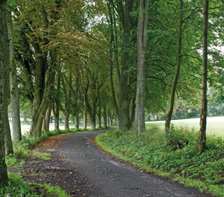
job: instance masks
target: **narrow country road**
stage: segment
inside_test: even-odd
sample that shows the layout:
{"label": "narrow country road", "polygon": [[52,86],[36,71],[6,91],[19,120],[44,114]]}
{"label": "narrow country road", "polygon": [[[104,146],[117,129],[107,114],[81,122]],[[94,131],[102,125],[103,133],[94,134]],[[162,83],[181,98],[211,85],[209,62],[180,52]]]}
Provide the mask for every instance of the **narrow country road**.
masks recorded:
{"label": "narrow country road", "polygon": [[128,164],[120,162],[109,155],[100,150],[91,143],[90,139],[94,136],[103,132],[101,131],[96,131],[92,132],[87,132],[68,135],[67,137],[60,146],[59,149],[67,158],[71,164],[79,168],[83,176],[87,178],[96,192],[91,196],[100,196],[104,197],[108,196],[113,197],[142,197],[146,196],[151,197],[170,197],[181,196],[179,197],[202,196],[210,196],[208,195],[199,193],[195,190],[189,188],[185,188],[181,185],[165,179],[154,176],[148,173],[141,172]]}

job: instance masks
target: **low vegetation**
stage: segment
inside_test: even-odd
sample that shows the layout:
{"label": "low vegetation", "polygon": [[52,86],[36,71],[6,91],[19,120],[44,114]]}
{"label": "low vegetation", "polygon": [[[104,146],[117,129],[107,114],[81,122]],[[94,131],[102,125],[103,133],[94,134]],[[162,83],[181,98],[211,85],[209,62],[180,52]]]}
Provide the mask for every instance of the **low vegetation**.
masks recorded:
{"label": "low vegetation", "polygon": [[60,187],[57,186],[55,187],[44,184],[42,184],[28,183],[22,180],[22,178],[18,175],[9,173],[9,186],[4,188],[0,189],[0,196],[24,196],[29,197],[38,196],[55,196],[66,197],[68,196],[65,191],[61,190]]}
{"label": "low vegetation", "polygon": [[[79,130],[71,129],[69,130],[63,130],[47,132],[43,133],[41,137],[37,138],[29,138],[28,136],[24,136],[21,142],[14,144],[14,154],[13,154],[6,156],[6,162],[8,167],[14,168],[21,167],[25,163],[25,159],[29,157],[42,159],[43,160],[48,160],[52,157],[50,153],[43,153],[39,151],[37,150],[39,149],[32,150],[33,148],[37,143],[50,136],[62,134],[81,132],[88,131],[87,129],[85,130]],[[16,196],[27,196],[25,197],[34,196],[39,196],[40,194],[44,196],[59,196],[61,197],[68,196],[65,191],[61,190],[59,186],[55,187],[44,184],[26,183],[28,182],[23,181],[19,173],[15,174],[9,173],[9,186],[3,189],[2,187],[0,190],[0,196]]]}
{"label": "low vegetation", "polygon": [[117,130],[113,131],[109,131],[105,134],[100,135],[96,137],[97,143],[107,151],[116,156],[148,172],[152,172],[160,176],[168,177],[187,186],[196,187],[202,192],[209,192],[216,196],[224,196],[224,141],[220,138],[209,136],[207,140],[207,148],[204,153],[200,154],[198,148],[198,134],[185,128],[176,128],[172,126],[171,131],[166,141],[165,136],[161,130],[157,126],[152,126],[136,138],[135,131],[123,131]]}
{"label": "low vegetation", "polygon": [[8,167],[18,167],[22,166],[24,162],[23,159],[25,159],[29,157],[37,158],[45,160],[49,160],[51,155],[48,153],[44,153],[40,152],[37,150],[31,151],[32,149],[37,143],[50,136],[62,134],[72,133],[88,131],[88,129],[82,130],[71,129],[69,130],[61,130],[48,132],[44,132],[41,137],[35,138],[31,138],[25,135],[22,140],[22,141],[19,142],[14,144],[14,154],[12,155],[7,155],[6,158],[6,163]]}

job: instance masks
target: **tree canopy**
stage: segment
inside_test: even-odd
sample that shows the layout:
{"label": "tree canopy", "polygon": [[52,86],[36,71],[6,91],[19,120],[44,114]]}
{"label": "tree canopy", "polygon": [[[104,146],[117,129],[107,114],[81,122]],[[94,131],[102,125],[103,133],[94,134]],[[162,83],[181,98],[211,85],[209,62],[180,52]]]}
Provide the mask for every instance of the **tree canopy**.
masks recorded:
{"label": "tree canopy", "polygon": [[[129,129],[133,126],[137,108],[137,99],[145,98],[144,106],[139,112],[146,111],[140,115],[147,119],[151,115],[165,119],[169,108],[171,95],[174,95],[171,118],[187,116],[189,110],[200,110],[201,85],[202,77],[203,19],[204,1],[172,1],[154,0],[150,1],[122,0],[80,0],[76,1],[46,0],[39,1],[35,0],[10,0],[7,5],[12,14],[12,33],[14,41],[15,59],[21,111],[29,112],[32,123],[30,135],[35,137],[40,136],[43,129],[43,124],[52,112],[57,130],[61,115],[65,120],[65,128],[69,128],[69,121],[76,121],[77,127],[82,120],[85,126],[88,119],[94,129],[98,121],[101,126],[101,114],[106,125],[114,119],[118,121],[120,129]],[[208,88],[213,91],[209,101],[223,102],[223,55],[222,51],[223,39],[223,4],[212,0],[209,7],[208,34]],[[145,51],[143,72],[145,83],[144,93],[136,95],[138,88],[137,83],[139,76],[137,67],[139,50]],[[148,18],[143,17],[144,33],[141,37],[137,36],[139,20],[142,15]],[[172,86],[178,64],[181,64],[175,86],[172,93]],[[143,35],[147,36],[146,43],[138,48],[137,42]],[[145,6],[148,2],[147,8],[139,7],[140,3]]]}

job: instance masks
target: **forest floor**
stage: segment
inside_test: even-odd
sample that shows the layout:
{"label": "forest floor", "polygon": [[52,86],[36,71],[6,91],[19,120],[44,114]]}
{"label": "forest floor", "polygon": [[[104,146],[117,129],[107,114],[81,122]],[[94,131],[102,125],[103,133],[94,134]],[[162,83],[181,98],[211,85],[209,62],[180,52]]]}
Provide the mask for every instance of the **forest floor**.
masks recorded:
{"label": "forest floor", "polygon": [[[50,137],[37,144],[33,149],[38,151],[52,154],[51,160],[32,159],[31,157],[27,159],[24,166],[20,168],[15,168],[9,169],[10,172],[15,173],[20,172],[23,179],[31,183],[45,183],[54,186],[59,186],[66,191],[71,196],[110,196],[126,196],[130,197],[141,196],[148,196],[152,197],[165,196],[169,197],[172,196],[204,196],[211,196],[206,194],[200,194],[196,189],[190,188],[185,188],[184,186],[167,179],[156,176],[150,173],[146,173],[126,163],[115,158],[99,149],[94,143],[94,137],[103,131],[94,131],[92,132],[78,133],[74,134],[55,136]],[[36,187],[37,192],[42,193],[41,188]],[[41,195],[46,197],[49,195]]]}

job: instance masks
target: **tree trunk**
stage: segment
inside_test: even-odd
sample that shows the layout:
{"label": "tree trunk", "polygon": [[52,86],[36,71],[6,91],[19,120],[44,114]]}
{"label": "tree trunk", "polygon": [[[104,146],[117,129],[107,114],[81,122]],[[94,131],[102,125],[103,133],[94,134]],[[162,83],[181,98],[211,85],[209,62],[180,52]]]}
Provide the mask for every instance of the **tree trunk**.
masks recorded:
{"label": "tree trunk", "polygon": [[109,110],[108,111],[107,119],[109,127],[113,127],[112,126],[111,114]]}
{"label": "tree trunk", "polygon": [[79,114],[77,112],[75,118],[76,118],[75,121],[75,127],[78,131],[79,127]]}
{"label": "tree trunk", "polygon": [[11,134],[10,125],[9,127],[8,110],[8,99],[10,86],[9,85],[9,69],[8,65],[5,69],[5,76],[4,74],[5,80],[5,87],[4,92],[5,90],[4,96],[4,100],[5,98],[4,102],[6,106],[4,110],[5,115],[4,116],[5,135],[5,149],[6,155],[12,154],[14,153],[13,148]]}
{"label": "tree trunk", "polygon": [[69,114],[67,113],[65,113],[65,130],[68,130],[69,128]]}
{"label": "tree trunk", "polygon": [[8,185],[8,181],[7,168],[5,161],[5,121],[4,123],[5,117],[5,112],[8,105],[5,101],[5,84],[6,86],[5,79],[5,75],[7,71],[5,70],[9,69],[9,53],[8,32],[7,26],[6,7],[6,0],[2,0],[1,2],[0,0],[0,188],[4,187],[4,186]]}
{"label": "tree trunk", "polygon": [[[53,86],[55,78],[55,68],[53,65],[52,68],[49,68],[49,74],[48,81],[44,90],[43,98],[41,100],[40,94],[37,93],[38,90],[34,90],[36,91],[36,97],[34,97],[33,108],[32,123],[30,131],[30,136],[33,137],[40,137],[41,135],[43,119],[44,119],[50,100],[48,99],[51,97],[53,90]],[[37,103],[42,102],[39,104]],[[38,87],[37,85],[36,89]]]}
{"label": "tree trunk", "polygon": [[136,96],[133,96],[133,99],[131,101],[130,110],[129,114],[130,112],[130,120],[132,126],[133,124],[133,123],[135,120],[135,116],[136,102]]}
{"label": "tree trunk", "polygon": [[[65,99],[65,106],[64,110],[65,122],[65,129],[69,129],[69,118],[71,110],[70,107],[71,109],[71,100],[72,86],[71,88],[72,84],[72,73],[70,69],[69,72],[69,79],[67,79],[65,75],[62,79],[63,88]],[[68,85],[68,88],[66,87],[65,80]]]}
{"label": "tree trunk", "polygon": [[59,116],[60,100],[60,87],[61,75],[61,71],[58,71],[58,75],[57,73],[58,78],[57,83],[57,87],[55,99],[55,112],[54,116],[55,126],[55,130],[59,130]]}
{"label": "tree trunk", "polygon": [[[126,129],[130,129],[130,125],[129,110],[129,103],[130,105],[129,99],[130,99],[128,95],[128,79],[127,72],[126,72],[128,68],[127,67],[128,62],[129,58],[127,50],[122,56],[122,71],[120,75],[119,92],[119,110],[118,114],[119,120],[119,129],[123,130]],[[127,39],[128,38],[124,39],[127,40]]]}
{"label": "tree trunk", "polygon": [[130,1],[119,1],[118,5],[119,9],[118,8],[120,18],[122,25],[122,29],[123,33],[121,37],[122,42],[121,51],[121,65],[120,70],[120,72],[118,67],[117,69],[117,78],[119,79],[119,83],[118,88],[119,86],[118,94],[119,92],[118,106],[119,110],[118,108],[119,129],[123,130],[124,129],[130,129],[131,125],[129,113],[130,101],[131,100],[129,92],[130,91],[129,82],[129,75],[127,71],[129,70],[130,56],[129,50],[130,50],[129,46],[131,42],[131,31],[133,30],[134,26],[133,27],[134,21],[132,21],[133,17],[132,18],[131,13],[133,9],[133,0],[128,0]]}
{"label": "tree trunk", "polygon": [[96,117],[94,115],[91,119],[91,126],[92,130],[95,130],[96,128]]}
{"label": "tree trunk", "polygon": [[101,122],[101,98],[99,96],[99,109],[98,114],[99,128],[101,128],[102,127]]}
{"label": "tree trunk", "polygon": [[50,102],[48,107],[43,121],[42,130],[46,132],[49,132],[50,121],[51,113],[51,104]]}
{"label": "tree trunk", "polygon": [[208,14],[209,0],[205,0],[204,13],[204,22],[203,41],[203,64],[202,87],[202,92],[201,105],[200,124],[199,144],[199,148],[200,152],[204,152],[204,151],[206,147],[206,128],[207,110],[207,43],[208,25]]}
{"label": "tree trunk", "polygon": [[105,103],[103,106],[103,116],[104,124],[104,128],[107,128],[107,108]]}
{"label": "tree trunk", "polygon": [[8,13],[8,28],[9,38],[10,60],[10,89],[11,101],[11,105],[12,125],[12,137],[14,142],[16,142],[21,141],[22,137],[21,130],[20,113],[19,98],[19,94],[17,80],[16,72],[15,56],[14,43],[14,39],[12,33],[13,29],[12,24],[12,16],[10,10]]}
{"label": "tree trunk", "polygon": [[139,0],[139,11],[138,32],[138,46],[137,71],[137,84],[136,103],[135,124],[136,133],[137,137],[144,129],[145,131],[145,91],[146,81],[145,62],[145,58],[147,50],[148,40],[147,28],[148,24],[148,15],[149,1]]}
{"label": "tree trunk", "polygon": [[[13,154],[13,147],[12,143],[11,132],[9,124],[8,113],[8,102],[10,86],[10,81],[9,83],[10,74],[9,76],[10,70],[10,61],[9,63],[8,61],[9,65],[5,67],[4,72],[5,70],[5,76],[4,74],[5,79],[4,94],[4,102],[6,106],[5,105],[4,114],[5,112],[4,118],[5,136],[5,152],[7,155],[12,154]],[[10,58],[10,53],[8,48],[7,52],[9,52],[8,54],[9,56],[8,58]],[[8,46],[9,47],[9,44]]]}
{"label": "tree trunk", "polygon": [[30,136],[33,137],[40,137],[41,133],[42,126],[42,122],[45,115],[45,113],[43,109],[46,107],[47,110],[47,108],[46,103],[43,102],[44,101],[46,102],[47,98],[43,98],[44,96],[44,91],[46,95],[47,94],[46,90],[45,81],[46,74],[45,70],[46,66],[46,56],[40,52],[39,56],[36,58],[35,65],[35,75],[34,96],[32,106],[32,124],[30,130]]}
{"label": "tree trunk", "polygon": [[[4,119],[5,123],[4,121],[5,127],[5,151],[6,155],[13,154],[13,152],[14,154],[12,141],[10,127],[8,117],[8,109],[6,109],[5,114],[5,121]],[[9,86],[7,89],[8,92],[9,88]],[[8,98],[7,101],[8,103]]]}
{"label": "tree trunk", "polygon": [[[117,117],[118,115],[118,106],[115,94],[113,78],[113,66],[114,68],[113,63],[113,47],[115,39],[114,38],[114,30],[113,32],[114,26],[114,21],[112,11],[110,4],[108,4],[108,8],[110,20],[110,29],[111,33],[110,46],[110,51],[109,55],[110,54],[109,58],[110,62],[110,81],[112,96],[112,101],[116,111]],[[119,82],[119,79],[118,80]]]}
{"label": "tree trunk", "polygon": [[91,114],[88,115],[90,115],[91,125],[93,130],[97,129],[96,128],[96,116],[97,112],[96,114],[97,110],[96,102],[94,103],[93,104],[93,109]]}
{"label": "tree trunk", "polygon": [[178,81],[179,74],[180,70],[181,62],[181,53],[182,37],[182,33],[183,15],[183,0],[180,0],[180,9],[179,26],[178,44],[177,57],[177,66],[175,75],[174,80],[172,86],[170,102],[170,106],[166,117],[165,126],[165,132],[166,136],[168,135],[170,128],[170,124],[173,111],[175,96],[176,88]]}
{"label": "tree trunk", "polygon": [[83,128],[86,129],[87,129],[87,111],[86,102],[84,98],[84,105],[83,118]]}

